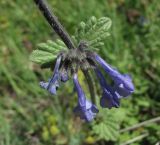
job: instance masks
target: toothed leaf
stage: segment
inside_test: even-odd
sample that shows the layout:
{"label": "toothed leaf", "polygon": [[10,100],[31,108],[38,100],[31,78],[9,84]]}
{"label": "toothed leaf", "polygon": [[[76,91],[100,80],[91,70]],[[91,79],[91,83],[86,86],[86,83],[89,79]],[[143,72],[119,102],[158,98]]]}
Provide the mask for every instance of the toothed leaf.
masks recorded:
{"label": "toothed leaf", "polygon": [[[60,52],[66,50],[67,48],[64,43],[60,40],[59,39],[55,41],[49,40],[45,43],[42,43],[38,44],[38,48],[32,52],[30,56],[30,60],[34,62],[43,66],[44,65],[49,67],[51,62],[55,61],[54,60]],[[49,65],[49,66],[47,65],[48,63]]]}
{"label": "toothed leaf", "polygon": [[38,64],[42,64],[40,65],[48,63],[52,61],[56,58],[56,55],[54,55],[51,53],[46,51],[40,50],[36,49],[38,50],[34,50],[30,56],[30,60]]}
{"label": "toothed leaf", "polygon": [[[102,121],[99,122],[94,124],[93,127],[93,133],[97,135],[97,137],[99,140],[103,139],[107,141],[116,141],[118,139],[119,135],[119,122],[118,122],[116,117],[112,114],[113,112],[111,114],[110,110],[108,111],[104,110],[106,111],[102,111],[100,114],[102,115]],[[105,113],[105,117],[104,114],[101,113]]]}
{"label": "toothed leaf", "polygon": [[103,44],[104,46],[104,42],[106,38],[107,37],[111,34],[108,31],[111,26],[112,22],[110,18],[106,17],[103,17],[99,19],[95,19],[97,18],[93,16],[85,23],[86,22],[81,22],[78,27],[76,31],[74,39],[75,39],[77,44],[81,42],[79,41],[85,41],[87,42],[90,49],[98,50],[98,48],[102,48]]}

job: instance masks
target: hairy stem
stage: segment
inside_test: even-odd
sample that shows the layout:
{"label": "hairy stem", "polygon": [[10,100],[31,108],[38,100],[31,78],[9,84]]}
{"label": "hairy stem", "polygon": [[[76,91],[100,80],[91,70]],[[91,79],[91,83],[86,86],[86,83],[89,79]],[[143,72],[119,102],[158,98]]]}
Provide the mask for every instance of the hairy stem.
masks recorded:
{"label": "hairy stem", "polygon": [[63,41],[69,49],[74,49],[75,47],[69,35],[65,30],[64,28],[60,23],[57,18],[49,9],[46,2],[43,1],[45,0],[34,0],[34,1],[40,10],[41,11],[48,22],[54,30],[59,36]]}
{"label": "hairy stem", "polygon": [[90,74],[87,70],[83,70],[84,75],[87,81],[90,93],[91,97],[91,99],[92,103],[96,105],[95,91],[92,78],[91,78]]}

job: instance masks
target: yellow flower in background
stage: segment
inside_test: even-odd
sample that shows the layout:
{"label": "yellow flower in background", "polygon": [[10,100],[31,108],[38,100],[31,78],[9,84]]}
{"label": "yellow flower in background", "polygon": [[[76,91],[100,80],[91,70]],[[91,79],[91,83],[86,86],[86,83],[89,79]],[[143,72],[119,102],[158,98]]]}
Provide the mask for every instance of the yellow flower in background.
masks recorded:
{"label": "yellow flower in background", "polygon": [[48,115],[47,122],[50,124],[56,124],[57,120],[56,116],[52,115],[50,115],[49,117]]}
{"label": "yellow flower in background", "polygon": [[42,130],[42,138],[44,141],[48,141],[50,137],[49,136],[49,132],[47,127],[45,125]]}
{"label": "yellow flower in background", "polygon": [[55,136],[59,134],[60,132],[59,128],[55,125],[52,125],[50,128],[50,132],[52,136]]}
{"label": "yellow flower in background", "polygon": [[85,143],[90,144],[94,144],[95,142],[96,141],[94,137],[90,136],[89,136],[85,139]]}

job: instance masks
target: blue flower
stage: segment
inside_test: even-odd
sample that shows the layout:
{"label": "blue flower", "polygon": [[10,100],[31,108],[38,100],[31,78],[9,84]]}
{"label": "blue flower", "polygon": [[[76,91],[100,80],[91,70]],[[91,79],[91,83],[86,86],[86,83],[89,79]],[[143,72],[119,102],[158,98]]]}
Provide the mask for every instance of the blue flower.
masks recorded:
{"label": "blue flower", "polygon": [[68,71],[65,69],[64,68],[61,72],[61,81],[64,82],[68,81],[69,80]]}
{"label": "blue flower", "polygon": [[78,117],[79,116],[82,119],[88,122],[94,119],[94,118],[98,112],[98,110],[96,106],[87,100],[86,101],[85,95],[79,83],[78,79],[77,74],[74,74],[73,79],[76,91],[77,91],[78,97],[78,103],[77,107],[75,107],[74,111]]}
{"label": "blue flower", "polygon": [[140,16],[138,19],[138,24],[143,27],[150,25],[149,24],[149,20],[143,16]]}
{"label": "blue flower", "polygon": [[117,73],[117,76],[114,76],[112,77],[115,83],[114,85],[114,89],[118,92],[116,93],[120,93],[118,94],[123,97],[127,97],[133,93],[134,91],[134,86],[132,82],[132,80],[130,76],[126,74],[122,75]]}
{"label": "blue flower", "polygon": [[55,79],[56,81],[55,80],[53,84],[51,81],[51,80],[50,78],[48,82],[45,82],[41,81],[40,84],[41,87],[49,91],[51,94],[56,95],[56,92],[59,86],[59,84],[58,80]]}
{"label": "blue flower", "polygon": [[102,97],[100,101],[100,105],[104,108],[108,108],[111,109],[113,107],[118,108],[120,104],[120,100],[119,102],[120,97],[118,93],[116,93],[116,91],[110,86],[108,84],[105,79],[103,75],[97,67],[95,70],[95,71],[99,79],[101,87],[103,91]]}
{"label": "blue flower", "polygon": [[116,69],[114,69],[103,60],[100,56],[96,54],[95,57],[95,59],[103,68],[109,75],[114,81],[114,85],[113,89],[122,97],[126,97],[133,93],[134,91],[134,85],[133,85],[131,77],[127,74],[123,75],[119,73]]}
{"label": "blue flower", "polygon": [[51,94],[55,95],[57,90],[59,86],[59,77],[60,79],[59,69],[61,61],[61,55],[59,55],[57,59],[53,74],[52,78],[48,80],[50,81],[46,82],[42,82],[44,81],[40,82],[40,86],[45,89],[49,91]]}
{"label": "blue flower", "polygon": [[99,112],[96,106],[89,101],[87,99],[85,102],[86,107],[83,111],[83,109],[78,103],[77,107],[74,108],[74,113],[78,116],[83,120],[88,121],[86,122],[92,121],[98,112]]}

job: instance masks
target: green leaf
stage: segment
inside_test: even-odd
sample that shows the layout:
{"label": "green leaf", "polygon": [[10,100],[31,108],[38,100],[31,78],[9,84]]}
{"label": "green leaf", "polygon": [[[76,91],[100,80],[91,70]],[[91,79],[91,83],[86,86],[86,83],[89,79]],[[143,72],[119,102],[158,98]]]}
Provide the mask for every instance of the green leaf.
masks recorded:
{"label": "green leaf", "polygon": [[119,131],[121,119],[117,118],[118,117],[116,113],[118,111],[115,109],[110,110],[106,109],[102,109],[98,107],[99,109],[99,116],[100,120],[94,122],[93,126],[92,127],[93,134],[95,134],[96,135],[98,140],[103,140],[110,141],[114,141],[118,140],[119,134],[120,136]]}
{"label": "green leaf", "polygon": [[30,56],[30,60],[34,62],[39,64],[43,64],[48,63],[52,61],[57,57],[51,53],[44,51],[40,50],[36,49],[38,50],[34,50]]}
{"label": "green leaf", "polygon": [[54,61],[54,60],[61,51],[65,51],[67,48],[64,43],[60,40],[59,39],[54,42],[50,40],[47,41],[47,43],[42,43],[38,44],[38,49],[34,50],[30,56],[30,60],[34,62],[39,64],[44,65],[50,64],[50,62]]}
{"label": "green leaf", "polygon": [[101,48],[104,44],[104,40],[111,34],[108,31],[111,26],[112,22],[110,18],[106,17],[103,17],[99,19],[95,19],[97,18],[93,16],[85,23],[86,22],[81,22],[78,27],[76,31],[74,39],[75,39],[77,44],[81,42],[79,41],[84,41],[88,43],[90,49],[98,50],[98,48]]}
{"label": "green leaf", "polygon": [[103,139],[107,141],[116,141],[118,139],[119,135],[118,128],[119,130],[119,125],[117,125],[117,124],[113,119],[111,123],[111,120],[107,120],[105,121],[100,123],[93,126],[93,132],[97,135],[98,139],[99,140]]}

